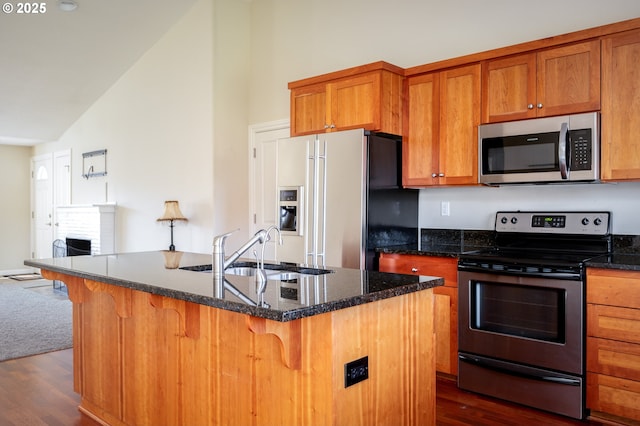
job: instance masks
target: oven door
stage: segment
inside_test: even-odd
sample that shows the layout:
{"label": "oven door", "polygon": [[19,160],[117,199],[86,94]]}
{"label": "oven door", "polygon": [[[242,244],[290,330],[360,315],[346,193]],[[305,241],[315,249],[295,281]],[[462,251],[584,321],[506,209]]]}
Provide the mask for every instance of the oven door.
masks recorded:
{"label": "oven door", "polygon": [[527,277],[480,272],[459,271],[459,348],[460,352],[579,375],[583,374],[584,311],[583,306],[583,286],[582,281]]}

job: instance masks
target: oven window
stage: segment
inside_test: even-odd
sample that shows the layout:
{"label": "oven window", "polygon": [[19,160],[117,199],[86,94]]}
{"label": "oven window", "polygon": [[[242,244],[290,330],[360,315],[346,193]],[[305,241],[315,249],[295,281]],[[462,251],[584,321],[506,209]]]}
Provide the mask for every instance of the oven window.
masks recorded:
{"label": "oven window", "polygon": [[565,343],[565,289],[515,285],[489,282],[471,281],[470,327],[474,329],[551,342]]}

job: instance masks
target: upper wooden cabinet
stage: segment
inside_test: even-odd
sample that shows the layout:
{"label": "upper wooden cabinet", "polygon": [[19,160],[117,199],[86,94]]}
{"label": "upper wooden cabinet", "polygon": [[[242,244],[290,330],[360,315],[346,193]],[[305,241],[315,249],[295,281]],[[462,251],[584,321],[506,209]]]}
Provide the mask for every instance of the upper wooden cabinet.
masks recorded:
{"label": "upper wooden cabinet", "polygon": [[483,62],[482,107],[482,123],[497,122],[600,110],[600,40],[595,40],[514,56],[507,57]]}
{"label": "upper wooden cabinet", "polygon": [[384,62],[376,63],[289,83],[291,102],[291,136],[359,128],[401,135],[402,127],[402,93],[403,69]]}
{"label": "upper wooden cabinet", "polygon": [[480,121],[480,64],[476,64],[433,73],[409,77],[406,81],[407,112],[404,121],[403,156],[403,186],[457,185],[470,185],[477,184],[477,127]]}
{"label": "upper wooden cabinet", "polygon": [[640,30],[635,30],[604,38],[602,42],[602,99],[601,122],[601,179],[606,180],[612,180],[619,181],[640,179],[640,120]]}

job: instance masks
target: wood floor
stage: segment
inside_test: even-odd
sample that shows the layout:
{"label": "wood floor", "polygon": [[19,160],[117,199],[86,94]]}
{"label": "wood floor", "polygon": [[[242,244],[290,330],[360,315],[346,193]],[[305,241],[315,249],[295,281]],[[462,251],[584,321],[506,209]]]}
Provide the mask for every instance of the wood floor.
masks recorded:
{"label": "wood floor", "polygon": [[[72,349],[0,362],[0,426],[96,426],[95,422],[81,416],[77,409],[80,397],[73,392],[72,363]],[[476,426],[491,425],[602,425],[592,421],[581,422],[488,398],[482,397],[457,389],[455,382],[446,379],[438,378],[437,385],[437,425],[472,425]]]}

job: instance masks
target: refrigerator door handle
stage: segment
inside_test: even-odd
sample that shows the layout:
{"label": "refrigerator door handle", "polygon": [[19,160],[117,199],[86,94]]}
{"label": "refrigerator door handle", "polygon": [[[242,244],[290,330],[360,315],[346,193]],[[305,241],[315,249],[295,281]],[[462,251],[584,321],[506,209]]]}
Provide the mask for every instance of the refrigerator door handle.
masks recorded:
{"label": "refrigerator door handle", "polygon": [[322,178],[322,188],[321,192],[322,202],[321,206],[322,210],[321,216],[321,222],[322,226],[321,229],[316,229],[319,247],[317,249],[316,266],[325,266],[326,231],[326,220],[327,214],[326,210],[327,202],[327,161],[328,155],[327,151],[328,147],[326,139],[323,142],[323,148],[318,157],[318,162],[322,164],[318,168]]}
{"label": "refrigerator door handle", "polygon": [[317,263],[317,256],[318,208],[317,204],[318,200],[318,189],[319,171],[318,156],[319,142],[317,137],[310,143],[309,150],[310,152],[308,156],[309,168],[311,191],[308,191],[309,196],[307,212],[311,219],[307,221],[309,227],[308,238],[305,238],[305,245],[307,264],[315,266]]}

